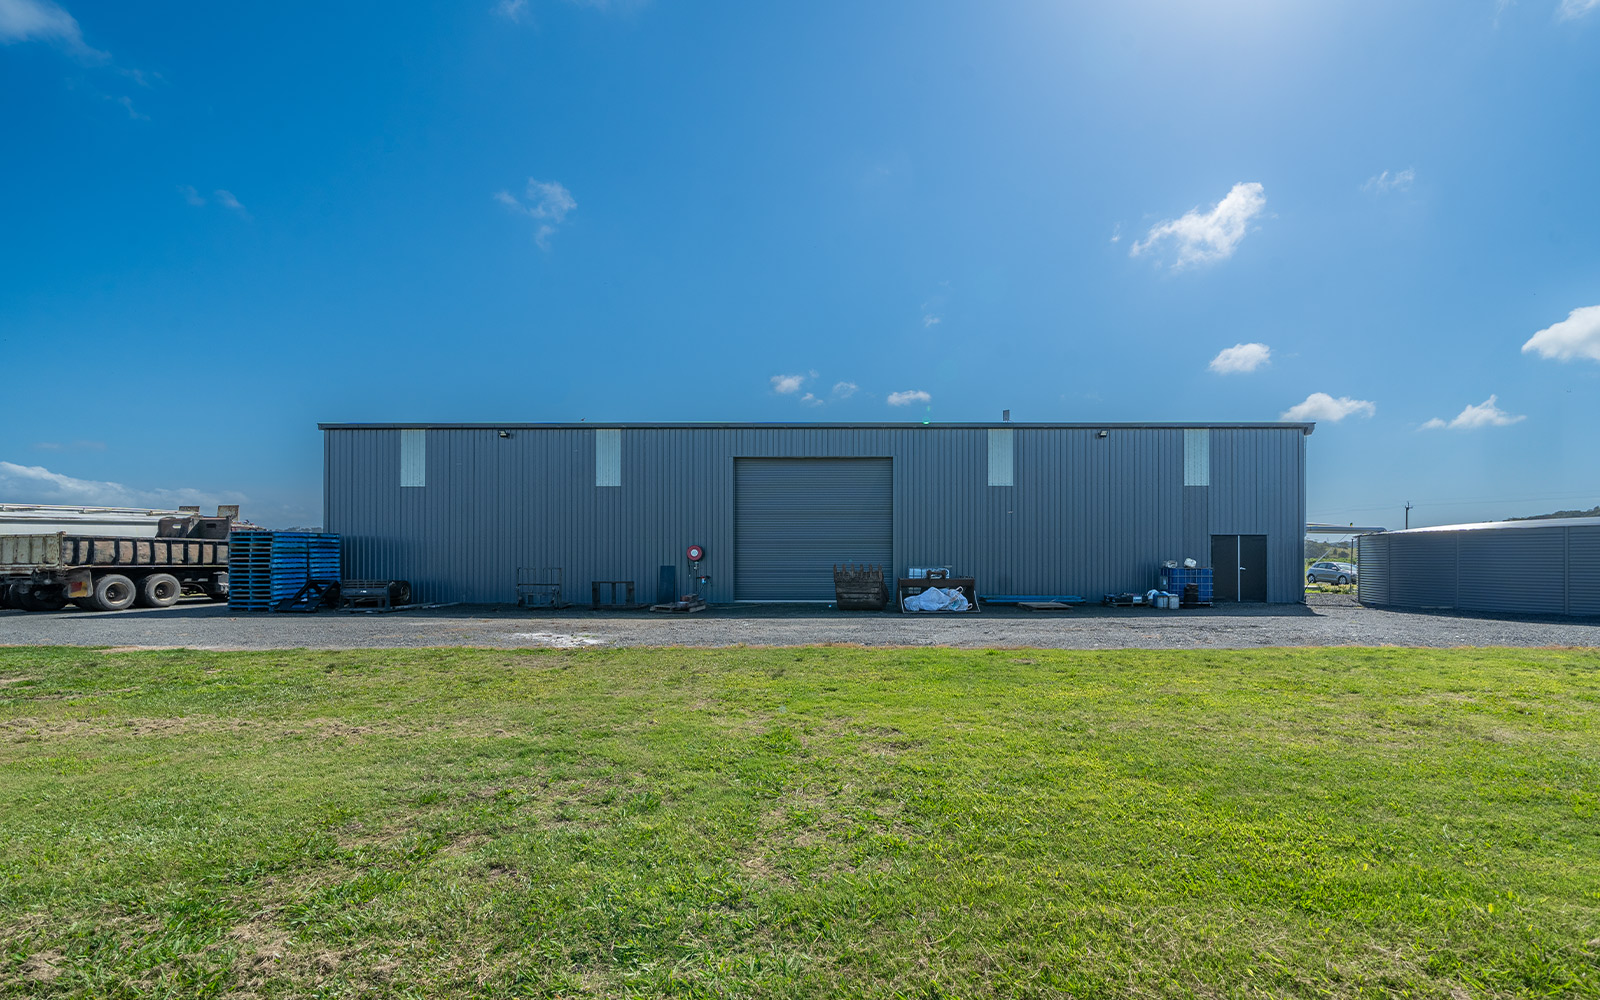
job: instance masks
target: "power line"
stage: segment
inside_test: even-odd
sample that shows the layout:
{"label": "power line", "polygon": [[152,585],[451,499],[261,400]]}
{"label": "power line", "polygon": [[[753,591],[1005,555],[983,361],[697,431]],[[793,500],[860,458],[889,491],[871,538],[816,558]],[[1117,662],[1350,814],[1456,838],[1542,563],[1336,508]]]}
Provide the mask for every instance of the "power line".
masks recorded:
{"label": "power line", "polygon": [[[1415,501],[1415,507],[1431,506],[1435,507],[1458,506],[1472,504],[1511,503],[1522,503],[1546,501],[1554,501],[1578,498],[1592,498],[1600,503],[1600,489],[1567,493],[1549,493],[1536,496],[1511,498],[1497,497],[1447,499]],[[1397,504],[1387,503],[1367,506],[1337,508],[1337,512],[1359,512],[1383,510],[1392,510]],[[1318,512],[1318,518],[1322,517],[1323,512]]]}

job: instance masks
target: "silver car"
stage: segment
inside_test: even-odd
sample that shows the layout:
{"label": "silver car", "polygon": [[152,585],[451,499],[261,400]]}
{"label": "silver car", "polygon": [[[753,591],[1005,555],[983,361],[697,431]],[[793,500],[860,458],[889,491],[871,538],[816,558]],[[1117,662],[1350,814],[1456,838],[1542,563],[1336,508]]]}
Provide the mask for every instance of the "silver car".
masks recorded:
{"label": "silver car", "polygon": [[1306,575],[1307,584],[1328,583],[1343,585],[1356,583],[1358,579],[1356,566],[1349,563],[1325,561],[1311,563]]}

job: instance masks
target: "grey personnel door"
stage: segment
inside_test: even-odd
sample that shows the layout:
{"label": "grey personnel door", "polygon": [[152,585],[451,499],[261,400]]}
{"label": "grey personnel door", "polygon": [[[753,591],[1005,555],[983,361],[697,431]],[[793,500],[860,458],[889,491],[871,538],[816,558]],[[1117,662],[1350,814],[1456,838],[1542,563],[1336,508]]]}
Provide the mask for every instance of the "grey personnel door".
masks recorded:
{"label": "grey personnel door", "polygon": [[1212,540],[1213,593],[1214,600],[1220,602],[1265,602],[1267,598],[1267,535],[1213,535]]}
{"label": "grey personnel door", "polygon": [[833,565],[849,562],[882,565],[887,579],[893,579],[893,476],[891,459],[775,458],[735,458],[735,599],[745,601],[824,601],[834,599]]}

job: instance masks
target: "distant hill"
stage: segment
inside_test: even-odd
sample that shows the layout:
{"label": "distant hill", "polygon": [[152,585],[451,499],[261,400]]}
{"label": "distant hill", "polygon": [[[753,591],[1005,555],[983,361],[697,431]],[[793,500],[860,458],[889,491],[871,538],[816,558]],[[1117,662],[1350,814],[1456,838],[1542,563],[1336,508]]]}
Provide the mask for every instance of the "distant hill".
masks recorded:
{"label": "distant hill", "polygon": [[1349,562],[1356,561],[1351,546],[1348,542],[1336,543],[1329,543],[1314,539],[1307,538],[1304,543],[1304,557],[1307,562],[1325,560]]}
{"label": "distant hill", "polygon": [[1581,517],[1600,517],[1600,505],[1586,510],[1564,510],[1546,514],[1521,517],[1515,517],[1506,519],[1515,521]]}

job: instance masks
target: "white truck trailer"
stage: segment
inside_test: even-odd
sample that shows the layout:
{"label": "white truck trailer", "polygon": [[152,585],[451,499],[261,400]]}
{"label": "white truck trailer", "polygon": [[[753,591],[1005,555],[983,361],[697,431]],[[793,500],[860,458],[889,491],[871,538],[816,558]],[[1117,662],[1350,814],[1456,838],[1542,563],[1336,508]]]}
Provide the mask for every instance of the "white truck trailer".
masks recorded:
{"label": "white truck trailer", "polygon": [[[0,606],[33,611],[56,611],[71,602],[90,610],[117,611],[136,605],[157,608],[173,605],[186,590],[224,601],[228,592],[228,536],[231,530],[255,527],[239,523],[237,506],[219,506],[217,517],[201,517],[196,507],[169,512],[106,508],[24,508],[19,504],[0,511],[0,588]],[[14,516],[27,509],[28,521]]]}

